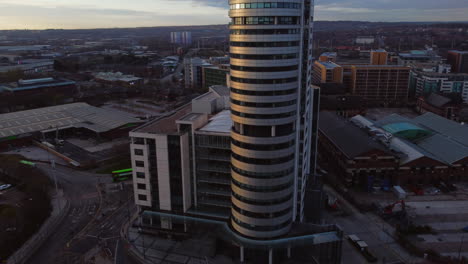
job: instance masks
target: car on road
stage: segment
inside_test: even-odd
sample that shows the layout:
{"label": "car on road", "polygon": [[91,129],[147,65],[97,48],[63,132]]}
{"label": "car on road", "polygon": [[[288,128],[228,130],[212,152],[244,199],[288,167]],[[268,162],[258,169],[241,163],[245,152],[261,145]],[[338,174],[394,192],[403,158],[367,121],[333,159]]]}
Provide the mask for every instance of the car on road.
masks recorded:
{"label": "car on road", "polygon": [[4,185],[0,185],[0,191],[6,190],[12,187],[12,185],[10,184],[2,184]]}
{"label": "car on road", "polygon": [[356,235],[348,235],[348,240],[358,249],[359,249],[361,254],[365,257],[367,261],[373,263],[378,261],[377,257],[376,257],[368,250],[368,246],[366,242],[362,240]]}

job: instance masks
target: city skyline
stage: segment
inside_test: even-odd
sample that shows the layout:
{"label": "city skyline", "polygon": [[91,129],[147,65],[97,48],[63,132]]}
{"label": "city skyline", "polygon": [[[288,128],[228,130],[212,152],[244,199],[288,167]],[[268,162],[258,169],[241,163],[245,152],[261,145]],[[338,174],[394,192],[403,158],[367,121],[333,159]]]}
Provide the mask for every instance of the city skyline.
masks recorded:
{"label": "city skyline", "polygon": [[[103,0],[98,2],[70,0],[65,3],[59,0],[25,0],[20,3],[12,0],[0,0],[0,30],[13,29],[43,29],[58,28],[63,29],[131,27],[171,26],[192,25],[226,24],[229,20],[226,11],[228,7],[227,1],[211,0],[194,1],[186,0],[140,0],[138,5],[128,0]],[[465,21],[468,8],[465,1],[448,0],[443,3],[434,0],[424,1],[391,1],[349,0],[334,0],[330,1],[320,0],[316,2],[316,20],[345,20],[395,22],[402,21],[414,22],[425,21]]]}

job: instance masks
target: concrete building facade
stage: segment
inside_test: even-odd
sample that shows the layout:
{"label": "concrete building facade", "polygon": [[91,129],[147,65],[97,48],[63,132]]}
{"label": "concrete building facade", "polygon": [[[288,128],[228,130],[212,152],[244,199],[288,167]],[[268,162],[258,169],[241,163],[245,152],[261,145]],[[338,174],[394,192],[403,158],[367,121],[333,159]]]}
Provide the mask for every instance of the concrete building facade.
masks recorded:
{"label": "concrete building facade", "polygon": [[405,102],[408,100],[409,92],[409,85],[410,67],[400,66],[372,65],[356,65],[351,67],[351,90],[352,94],[361,96],[370,102],[390,104],[400,104]]}
{"label": "concrete building facade", "polygon": [[286,235],[291,229],[293,221],[303,221],[304,195],[308,176],[311,172],[310,159],[311,151],[312,107],[313,91],[311,86],[312,52],[313,1],[287,1],[288,5],[282,5],[251,1],[230,0],[231,8],[229,15],[232,19],[230,41],[231,65],[230,78],[231,100],[231,109],[233,125],[232,134],[232,207],[231,226],[233,230],[243,236],[258,239],[270,239]]}

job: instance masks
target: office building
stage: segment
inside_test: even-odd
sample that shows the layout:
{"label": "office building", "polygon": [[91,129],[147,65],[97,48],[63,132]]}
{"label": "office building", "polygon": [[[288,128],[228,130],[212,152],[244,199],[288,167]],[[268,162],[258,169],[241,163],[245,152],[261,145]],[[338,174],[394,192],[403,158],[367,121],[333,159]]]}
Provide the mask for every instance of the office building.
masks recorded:
{"label": "office building", "polygon": [[[313,1],[309,0],[277,3],[248,0],[241,4],[236,0],[231,0],[229,16],[233,19],[230,28],[230,67],[229,92],[215,91],[215,87],[210,88],[211,95],[205,94],[192,102],[192,107],[185,106],[174,113],[132,132],[132,150],[136,181],[134,186],[136,202],[141,208],[156,211],[148,214],[151,223],[167,228],[179,228],[187,232],[187,221],[196,221],[194,215],[226,220],[221,225],[224,238],[228,237],[229,244],[238,248],[241,263],[253,255],[265,254],[265,260],[256,263],[270,263],[291,257],[293,250],[305,249],[305,254],[316,254],[317,261],[325,263],[340,263],[342,234],[338,227],[317,225],[307,222],[305,208],[309,208],[308,215],[320,215],[321,200],[312,198],[312,206],[306,206],[306,194],[312,193],[315,198],[319,196],[320,188],[309,188],[320,183],[315,176],[318,113],[320,89],[312,85],[312,49]],[[216,234],[218,224],[212,224],[211,227]],[[225,97],[230,97],[230,106],[226,106]],[[227,107],[232,111],[228,114],[222,110]],[[182,220],[175,224],[174,219]],[[158,220],[152,219],[157,214]]]}
{"label": "office building", "polygon": [[171,32],[171,43],[174,44],[186,46],[190,46],[192,43],[192,33],[190,32]]}
{"label": "office building", "polygon": [[339,65],[333,62],[329,61],[315,61],[314,63],[312,79],[314,83],[343,83],[343,68]]}
{"label": "office building", "polygon": [[[231,139],[231,130],[233,123],[231,117],[229,91],[227,87],[213,86],[208,92],[194,99],[191,104],[184,105],[166,116],[148,123],[130,132],[135,201],[140,209],[142,226],[150,231],[163,230],[176,234],[191,233],[191,229],[209,228],[209,232],[218,233],[220,239],[226,239],[235,247],[241,246],[241,259],[248,258],[260,244],[263,251],[273,245],[276,250],[292,252],[292,248],[298,246],[306,246],[306,250],[325,263],[340,263],[342,233],[336,226],[303,224],[295,228],[302,233],[283,236],[274,240],[258,240],[243,237],[229,227],[233,203],[232,196],[232,177],[231,164],[232,148],[236,148]],[[321,222],[319,212],[324,200],[319,183],[314,182],[310,188],[305,189],[308,211],[304,213],[309,221]],[[209,227],[202,227],[207,220],[211,221]],[[316,177],[310,180],[319,181]]]}
{"label": "office building", "polygon": [[216,66],[212,66],[202,67],[202,87],[206,90],[207,90],[212,86],[217,85],[221,85],[226,86],[227,84],[227,80],[229,73],[229,64],[220,64]]}
{"label": "office building", "polygon": [[371,45],[375,43],[375,38],[372,36],[359,36],[355,39],[355,43],[358,45]]}
{"label": "office building", "polygon": [[384,50],[380,49],[378,50],[372,50],[370,54],[370,64],[373,65],[387,65],[388,59],[388,52]]}
{"label": "office building", "polygon": [[457,73],[467,73],[468,75],[468,51],[449,51],[448,54],[447,58],[447,62],[452,66],[452,72]]}
{"label": "office building", "polygon": [[[230,9],[231,25],[230,45],[231,61],[230,83],[231,93],[231,107],[233,124],[232,137],[232,180],[233,204],[231,221],[232,229],[243,236],[258,239],[271,239],[287,235],[290,231],[293,223],[304,221],[304,195],[309,174],[313,174],[310,156],[316,150],[311,148],[313,124],[314,102],[318,102],[311,84],[312,60],[312,49],[313,1],[302,1],[288,8],[277,6],[259,7],[257,1],[249,1],[239,5],[234,1],[229,1],[235,6]],[[251,8],[253,4],[258,8]]]}
{"label": "office building", "polygon": [[413,50],[407,53],[400,53],[398,57],[398,65],[406,66],[410,66],[417,63],[440,63],[443,59],[432,50]]}
{"label": "office building", "polygon": [[371,103],[380,103],[395,105],[403,104],[408,101],[409,89],[410,67],[400,66],[372,65],[355,65],[351,67],[351,94],[361,96]]}
{"label": "office building", "polygon": [[337,53],[335,52],[323,52],[319,57],[319,61],[324,62],[336,62],[337,57]]}
{"label": "office building", "polygon": [[[131,145],[132,164],[134,171],[134,179],[135,203],[146,211],[166,211],[175,213],[214,214],[218,217],[228,219],[230,212],[230,196],[229,192],[230,184],[230,154],[229,147],[231,122],[228,113],[229,105],[226,87],[215,87],[208,92],[194,99],[191,104],[185,105],[168,115],[139,127],[130,133]],[[172,223],[162,222],[159,227],[170,229]]]}
{"label": "office building", "polygon": [[468,104],[468,74],[458,73],[447,73],[431,72],[424,68],[415,67],[411,70],[410,79],[410,94],[414,95],[417,98],[425,94],[434,93],[448,94],[453,93],[460,94],[464,102]]}
{"label": "office building", "polygon": [[205,67],[209,67],[213,66],[213,65],[205,60],[198,57],[193,57],[195,58],[185,58],[184,61],[185,83],[185,88],[188,89],[199,89],[203,87],[203,68]]}

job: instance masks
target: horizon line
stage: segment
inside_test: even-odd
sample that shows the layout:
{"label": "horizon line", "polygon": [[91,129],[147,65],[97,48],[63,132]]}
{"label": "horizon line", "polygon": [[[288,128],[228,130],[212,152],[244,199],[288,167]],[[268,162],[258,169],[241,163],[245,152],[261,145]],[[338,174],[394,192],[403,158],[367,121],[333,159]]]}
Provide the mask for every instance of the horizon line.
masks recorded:
{"label": "horizon line", "polygon": [[[153,28],[157,28],[192,27],[220,26],[227,26],[230,24],[205,24],[201,25],[185,25],[163,26],[152,26],[130,27],[108,27],[72,28],[53,28],[29,29],[25,28],[11,29],[0,29],[0,31],[36,31],[59,30],[92,30],[115,29],[134,29]],[[468,23],[468,21],[376,21],[354,20],[317,20],[313,22],[350,22],[373,23],[422,23],[439,24],[454,23],[452,24],[461,23]]]}

